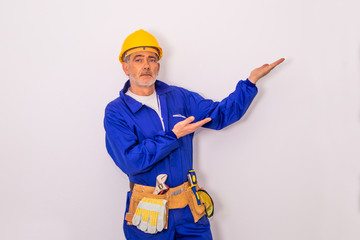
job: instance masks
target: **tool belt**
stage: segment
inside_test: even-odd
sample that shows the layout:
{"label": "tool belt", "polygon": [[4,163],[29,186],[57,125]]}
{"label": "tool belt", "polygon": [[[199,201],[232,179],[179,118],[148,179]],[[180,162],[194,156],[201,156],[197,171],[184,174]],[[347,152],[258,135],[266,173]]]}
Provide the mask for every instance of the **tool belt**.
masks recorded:
{"label": "tool belt", "polygon": [[[185,183],[176,187],[169,189],[165,194],[161,195],[155,195],[153,194],[155,187],[146,186],[137,184],[129,184],[132,192],[131,200],[130,201],[129,210],[126,214],[125,219],[128,225],[132,225],[132,219],[135,213],[137,207],[139,203],[144,197],[158,199],[163,199],[167,200],[167,204],[166,209],[167,213],[166,215],[168,219],[168,211],[168,209],[174,209],[183,208],[188,205],[192,213],[195,223],[202,217],[205,215],[205,208],[202,204],[198,206],[196,198],[193,191],[189,187],[189,183],[185,181]],[[197,185],[196,189],[200,189]],[[167,228],[167,223],[166,223],[165,228]],[[168,222],[167,218],[165,222]]]}

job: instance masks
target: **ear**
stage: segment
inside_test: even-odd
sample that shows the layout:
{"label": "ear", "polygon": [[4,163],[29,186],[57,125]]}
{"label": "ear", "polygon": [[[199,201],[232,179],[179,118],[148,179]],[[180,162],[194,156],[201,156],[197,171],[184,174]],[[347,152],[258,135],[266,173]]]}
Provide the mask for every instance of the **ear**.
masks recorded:
{"label": "ear", "polygon": [[122,65],[123,70],[126,75],[129,76],[129,69],[128,71],[129,66],[127,62],[123,62]]}

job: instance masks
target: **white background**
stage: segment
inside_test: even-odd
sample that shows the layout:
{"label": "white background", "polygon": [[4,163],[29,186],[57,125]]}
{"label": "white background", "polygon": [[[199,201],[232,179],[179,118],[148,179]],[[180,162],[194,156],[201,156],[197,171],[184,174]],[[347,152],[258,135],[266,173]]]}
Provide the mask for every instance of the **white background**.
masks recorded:
{"label": "white background", "polygon": [[119,1],[1,0],[0,5],[0,110],[0,239],[5,240],[109,240],[124,239],[122,226],[128,180],[107,154],[105,147],[103,123],[104,109],[107,103],[118,96],[126,78],[117,59],[123,41],[128,34],[142,28],[156,36],[164,51],[159,79],[198,92],[205,97],[220,101],[233,90],[238,80],[247,78],[252,69],[285,56],[286,61],[258,83],[259,93],[246,115],[237,123],[219,132],[205,129],[198,132],[195,138],[195,165],[200,183],[211,193],[216,204],[215,215],[211,220],[214,239],[277,240],[360,240],[360,19],[359,15],[360,3],[356,0],[318,0],[290,1],[286,0],[216,1],[205,0],[191,1]]}

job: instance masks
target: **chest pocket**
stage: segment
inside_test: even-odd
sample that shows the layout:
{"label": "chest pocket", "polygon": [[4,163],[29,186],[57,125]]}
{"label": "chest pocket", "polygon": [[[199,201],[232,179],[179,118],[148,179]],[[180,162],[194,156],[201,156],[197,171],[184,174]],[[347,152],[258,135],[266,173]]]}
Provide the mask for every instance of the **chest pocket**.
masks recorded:
{"label": "chest pocket", "polygon": [[183,108],[178,108],[170,114],[169,115],[171,128],[179,122],[184,120],[189,117],[189,114],[187,114],[185,109]]}
{"label": "chest pocket", "polygon": [[187,117],[181,114],[175,114],[171,117],[176,118],[182,118],[184,121]]}

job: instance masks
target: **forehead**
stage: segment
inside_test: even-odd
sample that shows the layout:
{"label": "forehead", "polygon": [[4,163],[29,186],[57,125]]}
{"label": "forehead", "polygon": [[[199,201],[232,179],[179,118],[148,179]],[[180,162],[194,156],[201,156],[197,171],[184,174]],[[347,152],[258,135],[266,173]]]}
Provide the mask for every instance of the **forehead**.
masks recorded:
{"label": "forehead", "polygon": [[138,51],[140,52],[135,52],[130,55],[130,59],[131,57],[132,59],[136,57],[152,57],[157,58],[157,56],[154,52],[148,51]]}

